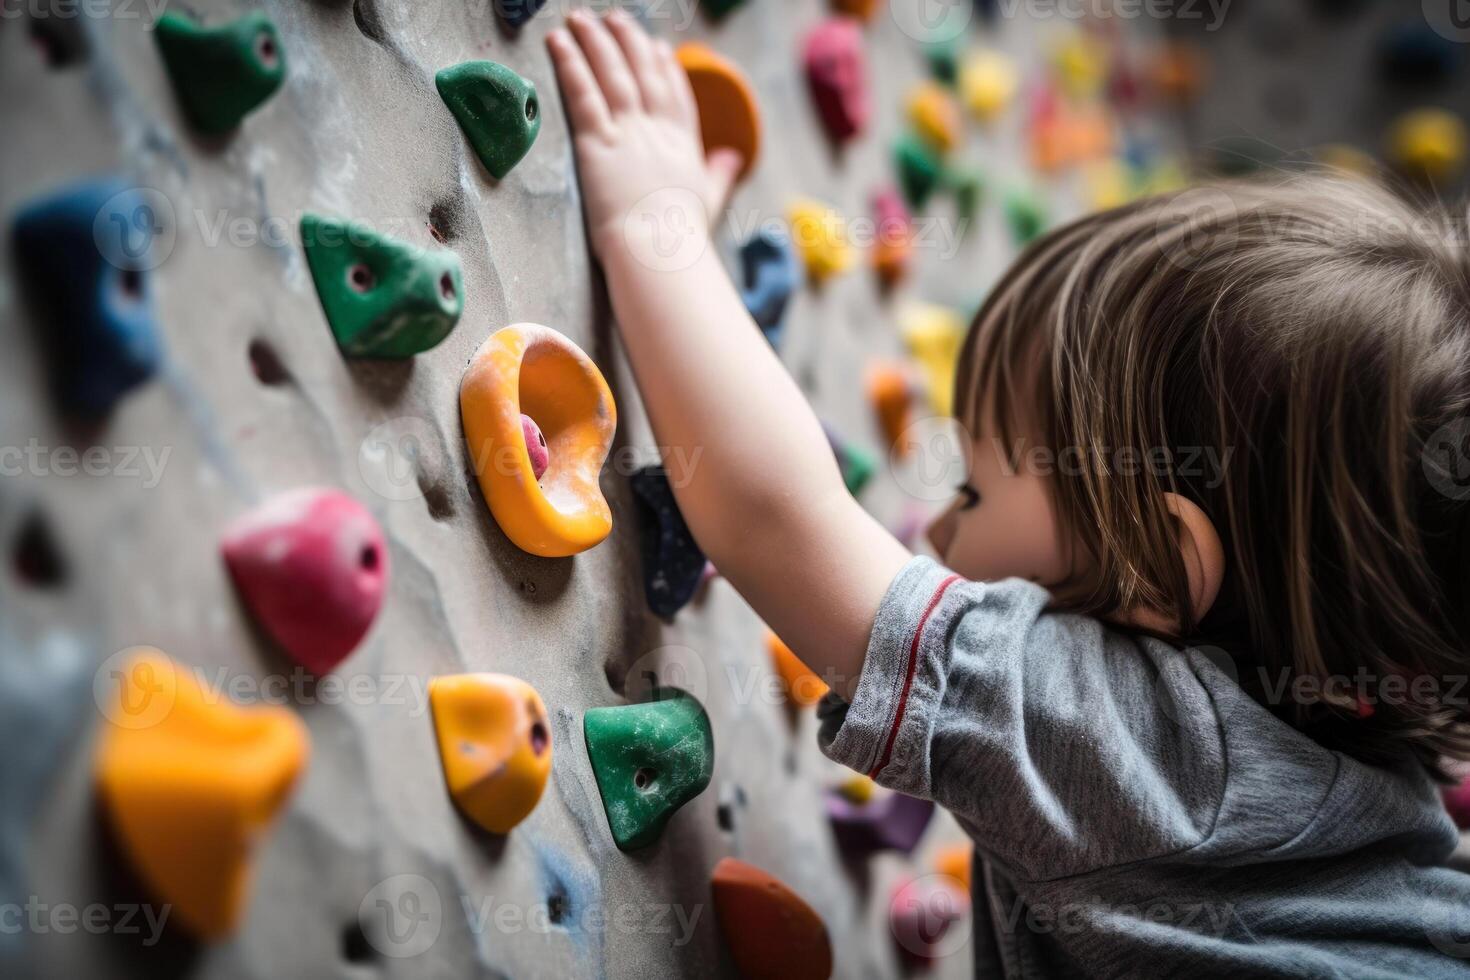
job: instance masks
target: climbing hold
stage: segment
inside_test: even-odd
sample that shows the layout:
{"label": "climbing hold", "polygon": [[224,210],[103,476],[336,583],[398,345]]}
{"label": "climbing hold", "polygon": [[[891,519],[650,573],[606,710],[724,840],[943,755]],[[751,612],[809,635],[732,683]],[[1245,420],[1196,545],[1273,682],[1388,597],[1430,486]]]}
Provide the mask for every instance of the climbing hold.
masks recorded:
{"label": "climbing hold", "polygon": [[1003,210],[1013,238],[1017,245],[1024,246],[1040,235],[1045,229],[1048,220],[1045,205],[1037,195],[1028,189],[1019,186],[1011,189],[1005,196]]}
{"label": "climbing hold", "polygon": [[824,422],[823,428],[839,467],[846,487],[852,495],[857,496],[868,483],[876,471],[878,462],[871,453],[846,441],[832,428]]}
{"label": "climbing hold", "polygon": [[431,251],[381,234],[365,226],[306,213],[301,220],[302,240],[315,285],[330,327],[345,356],[371,358],[407,358],[436,346],[455,326],[464,307],[460,260],[453,251]]}
{"label": "climbing hold", "polygon": [[709,719],[702,706],[690,694],[675,688],[655,688],[652,702],[587,710],[584,717],[584,737],[613,838],[621,851],[637,850],[655,842],[674,813],[707,788],[714,766],[714,745]]}
{"label": "climbing hold", "polygon": [[530,814],[543,793],[552,766],[552,744],[545,706],[536,690],[524,681],[501,674],[477,673],[434,677],[429,682],[428,691],[446,784],[459,809],[479,826],[495,834],[506,834]]}
{"label": "climbing hold", "polygon": [[906,201],[913,208],[918,209],[923,207],[940,184],[942,171],[939,159],[924,141],[910,133],[901,138],[895,145],[894,157],[899,183]]}
{"label": "climbing hold", "polygon": [[910,94],[907,105],[910,121],[916,132],[941,154],[947,154],[957,146],[961,136],[962,122],[959,108],[949,91],[936,82],[926,81],[916,86]]}
{"label": "climbing hold", "polygon": [[1053,46],[1050,53],[1053,71],[1060,85],[1070,97],[1083,100],[1095,98],[1101,90],[1107,75],[1107,62],[1106,55],[1099,40],[1085,33],[1075,32],[1064,37]]}
{"label": "climbing hold", "polygon": [[855,803],[836,790],[826,790],[825,795],[826,811],[839,847],[849,856],[862,857],[881,850],[893,850],[906,854],[916,847],[934,812],[934,802],[895,792],[880,795],[864,803]]}
{"label": "climbing hold", "polygon": [[523,414],[521,418],[522,431],[534,478],[539,482],[549,466],[549,449],[544,435],[533,419]]}
{"label": "climbing hold", "polygon": [[1456,825],[1463,830],[1470,830],[1470,770],[1467,770],[1457,785],[1447,787],[1442,790],[1443,798],[1446,808]]}
{"label": "climbing hold", "polygon": [[960,228],[961,233],[966,232],[977,216],[985,195],[986,181],[984,173],[977,168],[966,166],[954,166],[946,169],[941,177],[945,188],[954,194],[956,211],[961,223]]}
{"label": "climbing hold", "polygon": [[737,181],[747,176],[759,158],[762,136],[761,116],[754,88],[738,67],[705,45],[689,41],[677,49],[677,57],[688,77],[697,105],[706,154],[720,147],[733,148],[741,154],[742,162]]}
{"label": "climbing hold", "polygon": [[958,884],[962,892],[967,895],[971,892],[971,877],[974,853],[973,843],[958,843],[941,848],[935,857],[933,866],[936,872],[953,878]]}
{"label": "climbing hold", "polygon": [[1133,176],[1126,164],[1119,159],[1109,158],[1097,162],[1086,168],[1083,175],[1087,201],[1092,210],[1106,210],[1120,206],[1132,199]]}
{"label": "climbing hold", "polygon": [[767,631],[766,641],[768,653],[777,676],[788,699],[797,706],[808,707],[817,703],[831,688],[814,672],[773,632]]}
{"label": "climbing hold", "polygon": [[1392,82],[1405,85],[1428,86],[1438,85],[1448,80],[1460,66],[1464,57],[1460,43],[1442,34],[1425,19],[1416,18],[1401,23],[1385,32],[1379,46],[1380,66],[1385,77]]}
{"label": "climbing hold", "polygon": [[1468,138],[1465,122],[1452,112],[1437,108],[1423,108],[1401,115],[1391,128],[1389,138],[1391,159],[1406,173],[1438,184],[1454,180],[1464,167]]}
{"label": "climbing hold", "polygon": [[724,18],[734,10],[744,4],[745,0],[700,0],[700,4],[705,13],[711,20],[718,21]]}
{"label": "climbing hold", "polygon": [[309,754],[307,730],[291,712],[279,706],[241,707],[207,692],[192,673],[157,650],[140,648],[112,675],[118,684],[111,701],[102,707],[104,718],[95,760],[95,781],[117,839],[142,881],[194,933],[207,940],[227,934],[238,925],[248,902],[253,849],[285,802]]}
{"label": "climbing hold", "polygon": [[513,30],[517,30],[534,17],[547,0],[493,0],[495,10],[504,23]]}
{"label": "climbing hold", "polygon": [[943,875],[928,875],[903,882],[895,890],[889,906],[889,925],[900,957],[911,970],[928,968],[947,951],[943,942],[952,925],[963,917],[969,909],[969,897],[957,887],[953,881]]}
{"label": "climbing hold", "polygon": [[863,805],[869,803],[875,794],[876,784],[870,777],[857,773],[853,773],[836,787],[837,792],[850,802],[857,805]]}
{"label": "climbing hold", "polygon": [[900,438],[911,422],[912,395],[908,372],[903,365],[890,362],[876,362],[867,369],[865,381],[868,396],[878,420],[881,431],[889,451],[904,454],[908,447],[899,445]]}
{"label": "climbing hold", "polygon": [[937,81],[951,88],[957,87],[960,73],[958,46],[953,41],[930,43],[926,49],[926,60],[931,76]]}
{"label": "climbing hold", "polygon": [[[565,557],[590,549],[607,537],[612,527],[611,511],[599,488],[599,473],[610,449],[616,425],[616,409],[605,379],[590,358],[566,337],[544,326],[522,322],[496,331],[480,347],[461,381],[461,414],[471,461],[487,504],[504,533],[522,550],[544,557]],[[548,467],[538,478],[526,444],[523,413],[536,421],[548,444]]]}
{"label": "climbing hold", "polygon": [[910,354],[918,364],[932,406],[939,415],[947,416],[952,413],[955,376],[959,352],[965,336],[965,323],[957,312],[945,307],[927,303],[910,306],[901,316],[900,328]]}
{"label": "climbing hold", "polygon": [[898,191],[892,187],[884,187],[873,196],[872,203],[876,228],[875,244],[872,254],[873,265],[884,288],[891,289],[907,276],[913,248],[913,232],[911,216]]}
{"label": "climbing hold", "polygon": [[1203,88],[1205,71],[1205,57],[1200,48],[1190,42],[1178,40],[1164,43],[1155,54],[1151,66],[1150,75],[1153,86],[1161,95],[1177,104],[1184,105],[1194,102]]}
{"label": "climbing hold", "polygon": [[712,872],[711,889],[721,932],[739,974],[746,980],[779,980],[798,977],[807,980],[827,980],[833,969],[831,944],[824,922],[806,902],[780,880],[750,864],[728,856],[718,862]]}
{"label": "climbing hold", "polygon": [[1379,164],[1367,153],[1351,145],[1344,143],[1330,143],[1317,148],[1314,152],[1315,159],[1325,167],[1343,174],[1376,179],[1381,176]]}
{"label": "climbing hold", "polygon": [[316,674],[329,672],[353,651],[369,629],[381,607],[388,582],[388,553],[382,530],[371,514],[355,499],[337,490],[310,488],[282,493],[232,522],[221,539],[221,553],[241,598],[264,629],[297,663]]}
{"label": "climbing hold", "polygon": [[809,85],[822,123],[830,139],[840,144],[860,134],[867,126],[870,110],[866,63],[861,31],[856,21],[845,17],[834,17],[821,23],[807,35],[804,46],[804,62]]}
{"label": "climbing hold", "polygon": [[171,9],[160,16],[154,27],[155,38],[177,96],[193,126],[204,133],[219,134],[236,128],[247,114],[259,107],[281,86],[286,72],[285,56],[277,29],[267,14],[257,11],[215,28],[203,27],[187,15]]}
{"label": "climbing hold", "polygon": [[970,56],[961,69],[959,86],[962,100],[971,113],[982,122],[994,121],[1010,104],[1019,88],[1019,77],[1014,62],[1007,56],[999,52],[982,50]]}
{"label": "climbing hold", "polygon": [[680,512],[666,473],[662,466],[650,466],[639,470],[630,477],[630,484],[639,509],[641,553],[646,598],[651,611],[666,619],[671,618],[692,599],[702,582],[706,559],[692,535]]}
{"label": "climbing hold", "polygon": [[78,182],[20,208],[13,227],[13,248],[25,288],[43,312],[36,320],[45,324],[40,343],[47,356],[51,387],[59,407],[68,414],[94,418],[106,415],[124,394],[155,375],[162,355],[154,315],[149,269],[161,259],[155,253],[155,237],[163,231],[146,196],[117,177]]}
{"label": "climbing hold", "polygon": [[791,205],[788,215],[792,242],[803,260],[809,279],[819,285],[832,277],[846,272],[853,263],[853,254],[846,237],[845,220],[839,212],[827,205],[812,200],[800,200]]}
{"label": "climbing hold", "polygon": [[832,8],[838,12],[866,23],[871,21],[878,7],[878,0],[832,0]]}
{"label": "climbing hold", "polygon": [[440,70],[434,78],[441,97],[465,133],[474,151],[487,170],[497,179],[503,179],[529,152],[539,132],[542,120],[535,85],[503,65],[487,60],[465,62]]}
{"label": "climbing hold", "polygon": [[796,261],[788,242],[783,238],[763,232],[758,232],[740,248],[742,271],[741,297],[746,308],[772,346],[778,347],[784,328],[784,315],[790,299],[798,285]]}

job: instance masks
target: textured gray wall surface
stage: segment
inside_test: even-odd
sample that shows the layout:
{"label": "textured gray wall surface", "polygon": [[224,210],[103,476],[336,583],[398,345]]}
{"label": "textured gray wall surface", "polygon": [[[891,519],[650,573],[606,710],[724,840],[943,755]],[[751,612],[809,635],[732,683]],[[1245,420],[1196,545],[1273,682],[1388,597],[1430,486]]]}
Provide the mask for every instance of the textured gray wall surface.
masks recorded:
{"label": "textured gray wall surface", "polygon": [[[541,38],[554,19],[545,11],[516,38],[502,32],[484,0],[388,4],[386,0],[198,0],[188,9],[216,23],[262,8],[280,28],[290,69],[284,87],[228,139],[204,140],[189,132],[154,47],[147,4],[114,0],[68,25],[83,53],[72,63],[48,69],[17,6],[0,19],[0,215],[73,178],[116,171],[163,196],[172,251],[152,275],[167,366],[94,430],[80,434],[57,419],[44,388],[39,323],[16,282],[9,236],[0,241],[0,446],[36,446],[40,467],[6,479],[0,492],[0,540],[11,542],[40,520],[67,570],[59,586],[38,590],[0,572],[0,901],[41,908],[25,929],[0,931],[0,964],[10,976],[360,977],[652,977],[732,974],[709,903],[708,872],[731,853],[776,873],[814,906],[829,926],[840,977],[890,976],[899,971],[886,923],[887,899],[898,876],[957,833],[943,817],[915,857],[844,864],[826,826],[820,792],[841,775],[815,751],[813,718],[757,693],[769,673],[760,622],[722,580],[667,626],[645,611],[628,469],[657,457],[585,240],[566,123]],[[255,885],[242,929],[226,941],[200,946],[116,918],[139,895],[102,827],[91,782],[95,675],[114,653],[146,643],[245,691],[292,672],[237,600],[216,548],[223,525],[274,493],[309,485],[339,486],[367,504],[389,535],[393,576],[388,599],[366,642],[337,671],[369,693],[292,687],[287,700],[311,731],[311,760],[279,821],[258,844]],[[610,540],[570,560],[535,559],[511,546],[490,516],[469,467],[459,420],[458,381],[473,352],[493,329],[522,320],[547,324],[581,345],[606,373],[620,408],[617,448],[602,481],[616,522]],[[839,155],[825,145],[799,69],[800,38],[827,10],[819,0],[754,0],[716,27],[683,4],[650,4],[655,32],[705,38],[746,68],[760,92],[768,133],[764,160],[731,212],[744,226],[781,217],[793,195],[817,196],[856,216],[889,175],[889,142],[903,128],[902,95],[925,72],[921,47],[882,13],[867,30],[876,110],[871,134]],[[431,223],[464,261],[465,315],[444,344],[407,362],[345,361],[325,324],[295,229],[306,210],[352,219],[429,248]],[[871,449],[880,437],[858,380],[868,357],[901,352],[894,315],[907,296],[972,307],[1013,251],[995,207],[952,249],[953,217],[941,203],[935,245],[920,249],[915,279],[899,297],[882,299],[867,267],[794,299],[783,356],[825,418]],[[626,856],[613,847],[581,735],[584,710],[621,702],[650,671],[697,693],[713,720],[717,760],[711,788],[683,809],[654,848]],[[422,685],[432,675],[466,671],[508,672],[536,686],[554,718],[555,767],[541,805],[505,839],[489,838],[459,816],[446,792]],[[474,57],[502,61],[533,81],[542,95],[543,129],[529,156],[500,183],[485,174],[433,87],[435,70]],[[359,930],[360,910],[414,893],[435,940],[416,956]],[[1016,111],[966,147],[999,187],[1026,177]],[[1042,31],[1021,19],[990,28],[989,43],[1035,61]],[[863,501],[890,522],[912,504],[885,470]],[[104,448],[105,473],[63,476],[63,446]],[[48,909],[105,907],[110,928],[64,928]],[[278,356],[286,375],[265,383],[251,370],[251,346]],[[1056,216],[1077,210],[1075,187],[1063,179],[1051,190]],[[941,977],[970,973],[968,945],[939,965]],[[736,801],[730,830],[716,819],[721,801]]]}

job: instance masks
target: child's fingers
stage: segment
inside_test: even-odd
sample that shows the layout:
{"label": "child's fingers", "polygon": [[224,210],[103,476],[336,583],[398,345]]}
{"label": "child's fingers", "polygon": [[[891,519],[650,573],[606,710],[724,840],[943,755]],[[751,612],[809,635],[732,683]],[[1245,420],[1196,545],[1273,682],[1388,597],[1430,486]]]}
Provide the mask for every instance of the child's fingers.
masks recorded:
{"label": "child's fingers", "polygon": [[652,42],[642,27],[621,8],[616,8],[607,18],[607,26],[620,47],[640,92],[644,107],[653,112],[670,112],[672,107],[671,100],[663,75],[658,66]]}
{"label": "child's fingers", "polygon": [[605,132],[611,128],[611,115],[601,90],[580,48],[566,30],[559,28],[550,32],[547,39],[569,117],[575,132]]}
{"label": "child's fingers", "polygon": [[679,61],[671,45],[665,39],[659,39],[655,44],[655,56],[669,92],[674,111],[680,120],[696,132],[700,132],[701,126],[697,107],[688,75]]}
{"label": "child's fingers", "polygon": [[579,9],[568,16],[567,22],[596,78],[607,104],[613,115],[636,108],[640,103],[640,95],[621,50],[599,19]]}

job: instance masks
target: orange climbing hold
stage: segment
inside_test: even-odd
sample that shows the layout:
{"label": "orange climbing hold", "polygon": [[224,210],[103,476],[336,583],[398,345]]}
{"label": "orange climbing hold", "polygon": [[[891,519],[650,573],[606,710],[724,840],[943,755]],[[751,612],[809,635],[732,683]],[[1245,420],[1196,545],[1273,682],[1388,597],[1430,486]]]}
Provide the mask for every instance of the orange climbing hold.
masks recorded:
{"label": "orange climbing hold", "polygon": [[930,81],[921,83],[911,92],[908,102],[908,113],[914,129],[941,154],[947,154],[959,144],[963,122],[958,103],[947,89],[938,83]]}
{"label": "orange climbing hold", "polygon": [[831,943],[824,923],[810,905],[777,878],[746,862],[726,857],[713,870],[711,884],[718,921],[727,947],[741,975],[748,980],[797,977],[807,980],[823,980],[832,974]]}
{"label": "orange climbing hold", "polygon": [[908,372],[901,364],[887,362],[878,362],[869,367],[866,376],[866,387],[869,399],[873,406],[884,438],[890,450],[902,455],[906,453],[907,447],[899,445],[902,434],[909,426],[911,417],[912,395]]}
{"label": "orange climbing hold", "polygon": [[253,849],[284,804],[309,754],[306,729],[292,713],[281,707],[241,707],[205,691],[193,674],[156,649],[138,648],[114,674],[117,689],[106,706],[93,769],[98,792],[118,842],[144,884],[199,938],[214,939],[232,932],[242,919],[248,901]]}
{"label": "orange climbing hold", "polygon": [[733,148],[742,154],[743,164],[737,179],[742,179],[751,171],[759,156],[762,139],[761,115],[754,88],[738,67],[705,45],[689,41],[678,48],[677,57],[689,78],[698,108],[706,153],[721,147]]}
{"label": "orange climbing hold", "polygon": [[870,22],[878,7],[878,0],[832,0],[832,6],[834,10],[864,22]]}
{"label": "orange climbing hold", "polygon": [[491,672],[433,677],[428,689],[446,783],[457,805],[472,821],[492,833],[505,834],[526,818],[539,802],[552,765],[552,746],[545,706],[535,688],[516,678]]}
{"label": "orange climbing hold", "polygon": [[[605,540],[612,527],[611,511],[599,488],[599,473],[610,449],[616,426],[616,408],[606,381],[592,360],[565,336],[545,326],[523,322],[496,331],[478,350],[461,382],[461,413],[472,465],[493,516],[509,539],[524,551],[544,557],[566,557],[586,550]],[[539,481],[526,442],[523,414],[535,422],[547,444],[547,466]]]}
{"label": "orange climbing hold", "polygon": [[937,854],[934,861],[935,870],[956,880],[965,894],[971,894],[971,873],[974,850],[973,843],[959,843],[944,847]]}
{"label": "orange climbing hold", "polygon": [[774,668],[783,685],[785,692],[792,702],[803,707],[814,705],[830,690],[829,686],[815,673],[773,632],[767,632],[767,648]]}

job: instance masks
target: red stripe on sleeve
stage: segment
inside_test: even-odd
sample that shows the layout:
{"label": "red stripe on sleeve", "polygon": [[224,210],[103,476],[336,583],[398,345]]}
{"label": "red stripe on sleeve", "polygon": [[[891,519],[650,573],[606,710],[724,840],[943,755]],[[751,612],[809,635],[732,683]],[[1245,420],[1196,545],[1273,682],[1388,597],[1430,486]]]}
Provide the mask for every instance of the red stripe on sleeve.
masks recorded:
{"label": "red stripe on sleeve", "polygon": [[959,575],[952,574],[939,585],[924,611],[915,631],[910,647],[906,674],[898,706],[880,760],[869,772],[868,776],[875,779],[890,760],[895,741],[905,715],[906,707],[916,671],[919,646],[923,631],[929,619],[950,586],[961,579]]}

